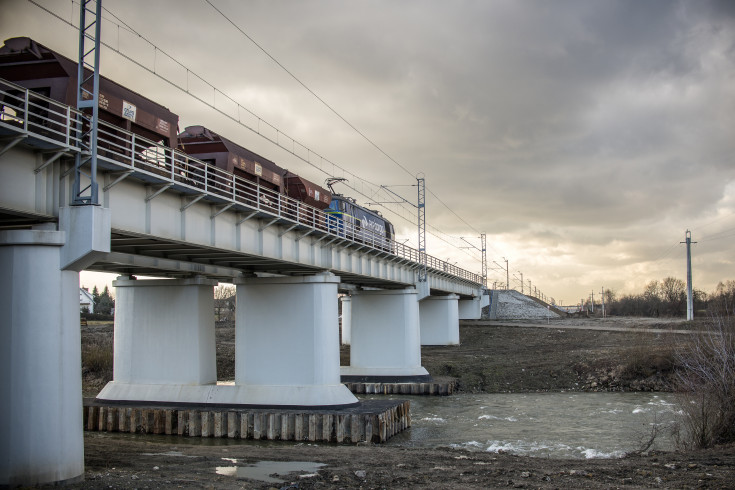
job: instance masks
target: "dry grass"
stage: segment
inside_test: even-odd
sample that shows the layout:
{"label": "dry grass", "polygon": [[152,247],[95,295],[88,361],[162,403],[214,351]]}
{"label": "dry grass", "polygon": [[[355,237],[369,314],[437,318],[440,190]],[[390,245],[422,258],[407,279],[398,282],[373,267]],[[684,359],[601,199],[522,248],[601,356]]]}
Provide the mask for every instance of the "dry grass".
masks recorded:
{"label": "dry grass", "polygon": [[681,440],[682,446],[703,448],[735,441],[735,317],[718,315],[712,317],[709,327],[676,351],[676,361],[680,368],[677,373],[677,390],[681,398],[681,405],[685,415],[683,426],[686,437]]}

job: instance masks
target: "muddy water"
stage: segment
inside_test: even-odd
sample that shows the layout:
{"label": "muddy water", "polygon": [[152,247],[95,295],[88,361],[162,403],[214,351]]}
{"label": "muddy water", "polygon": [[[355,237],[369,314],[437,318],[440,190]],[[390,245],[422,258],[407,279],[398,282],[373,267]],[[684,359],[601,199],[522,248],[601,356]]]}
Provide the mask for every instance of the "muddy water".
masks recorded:
{"label": "muddy water", "polygon": [[480,451],[505,451],[513,454],[557,458],[590,458],[617,457],[640,448],[642,441],[649,439],[655,427],[659,432],[654,449],[667,450],[674,449],[671,429],[680,413],[674,396],[670,394],[630,393],[544,393],[540,394],[462,394],[449,397],[401,397],[411,399],[412,428],[388,441],[388,445],[419,447],[448,446]]}

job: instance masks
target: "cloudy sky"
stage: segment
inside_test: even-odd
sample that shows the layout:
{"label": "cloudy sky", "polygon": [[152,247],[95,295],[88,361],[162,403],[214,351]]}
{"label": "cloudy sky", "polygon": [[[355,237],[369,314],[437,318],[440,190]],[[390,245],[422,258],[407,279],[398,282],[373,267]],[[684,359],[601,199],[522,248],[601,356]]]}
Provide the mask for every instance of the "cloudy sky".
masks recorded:
{"label": "cloudy sky", "polygon": [[[352,189],[342,188],[363,202],[389,200],[374,190],[382,184],[415,203],[415,176],[423,172],[427,186],[428,253],[479,273],[481,267],[478,248],[480,232],[487,235],[490,282],[504,281],[507,258],[513,286],[520,290],[519,276],[563,304],[576,303],[605,286],[621,294],[640,292],[647,282],[669,276],[685,279],[685,230],[692,230],[694,287],[711,292],[719,281],[735,278],[735,2],[655,0],[563,1],[273,1],[197,0],[175,1],[107,0],[102,39],[148,68],[175,82],[230,115],[234,109],[223,93],[260,117],[262,132],[270,137],[265,121],[297,141],[298,145],[279,134],[281,144],[321,155],[308,164],[110,50],[103,50],[102,73],[164,104],[180,115],[180,127],[201,123],[304,176],[322,182],[326,175],[314,167],[349,176]],[[70,26],[25,0],[6,0],[0,28],[3,37],[28,36],[75,59],[77,34]],[[386,204],[383,210],[403,237],[417,245],[413,207]],[[69,1],[36,0],[62,18],[77,23],[77,6]],[[122,22],[155,45],[155,49],[122,26]],[[191,71],[173,63],[162,53],[168,53]],[[218,88],[217,94],[193,73]],[[257,126],[257,120],[248,115],[246,123]],[[262,51],[276,59],[291,75]]]}

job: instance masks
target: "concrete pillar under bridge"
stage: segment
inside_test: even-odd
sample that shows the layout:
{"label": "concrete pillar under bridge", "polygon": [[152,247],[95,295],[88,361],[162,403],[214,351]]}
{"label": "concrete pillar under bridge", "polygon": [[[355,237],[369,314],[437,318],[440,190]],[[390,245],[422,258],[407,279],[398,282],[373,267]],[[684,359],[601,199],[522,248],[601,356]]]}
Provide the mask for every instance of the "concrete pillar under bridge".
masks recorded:
{"label": "concrete pillar under bridge", "polygon": [[114,331],[114,362],[113,379],[97,396],[98,400],[195,403],[204,403],[209,392],[216,384],[216,354],[213,288],[218,282],[200,277],[185,279],[138,280],[128,277],[120,277],[112,283],[116,290],[116,309]]}
{"label": "concrete pillar under bridge", "polygon": [[431,380],[431,376],[421,365],[420,330],[419,325],[419,306],[416,289],[405,289],[403,290],[380,290],[356,291],[351,294],[351,333],[350,366],[341,366],[342,382],[423,382]]}
{"label": "concrete pillar under bridge", "polygon": [[337,287],[340,279],[329,272],[313,276],[252,278],[241,280],[237,285],[235,384],[217,384],[213,294],[214,281],[202,278],[150,280],[119,279],[112,284],[116,287],[116,298],[114,378],[98,395],[98,400],[178,404],[320,408],[357,405],[358,401],[339,380],[339,338],[337,308]]}
{"label": "concrete pillar under bridge", "polygon": [[0,353],[0,487],[31,486],[54,483],[81,481],[84,472],[81,373],[81,339],[79,323],[79,273],[73,270],[61,270],[62,249],[67,239],[66,232],[46,229],[0,231]]}
{"label": "concrete pillar under bridge", "polygon": [[457,345],[460,343],[459,328],[458,295],[452,294],[444,296],[429,296],[419,302],[420,322],[420,331],[421,345]]}
{"label": "concrete pillar under bridge", "polygon": [[459,312],[459,319],[467,320],[472,319],[481,319],[482,313],[482,307],[489,305],[489,296],[485,295],[480,296],[476,296],[471,299],[465,300],[460,299],[458,304]]}
{"label": "concrete pillar under bridge", "polygon": [[359,403],[352,393],[340,382],[338,309],[337,305],[339,277],[327,272],[312,276],[248,278],[240,281],[237,285],[235,384],[246,390],[249,402],[262,405],[313,407],[349,406]]}
{"label": "concrete pillar under bridge", "polygon": [[352,315],[351,308],[351,297],[346,295],[340,297],[341,307],[341,343],[344,345],[350,345],[351,341],[351,319]]}

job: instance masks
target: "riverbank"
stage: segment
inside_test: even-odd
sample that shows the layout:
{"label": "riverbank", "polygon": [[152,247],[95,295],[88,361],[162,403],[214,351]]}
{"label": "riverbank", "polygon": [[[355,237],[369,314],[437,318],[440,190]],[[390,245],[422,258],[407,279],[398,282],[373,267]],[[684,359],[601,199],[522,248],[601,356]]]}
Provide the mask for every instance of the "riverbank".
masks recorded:
{"label": "riverbank", "polygon": [[[684,454],[670,453],[639,455],[618,459],[562,460],[513,456],[505,454],[448,449],[414,449],[383,446],[321,445],[278,443],[190,444],[185,440],[162,437],[85,433],[86,482],[69,487],[98,489],[171,488],[240,489],[297,488],[302,489],[327,488],[540,488],[731,488],[735,472],[735,448],[730,447]],[[278,477],[281,482],[266,482],[245,478],[245,470],[236,469],[266,461],[319,463],[325,466]]]}
{"label": "riverbank", "polygon": [[[507,488],[730,488],[735,472],[735,446],[685,453],[647,453],[614,459],[564,460],[512,456],[495,452],[474,452],[446,448],[428,449],[367,445],[363,446],[216,440],[199,440],[123,434],[85,433],[86,481],[71,488],[282,488],[293,484],[292,488],[444,488],[457,485],[468,488],[502,487]],[[680,334],[666,332],[690,328],[687,323],[629,319],[596,320],[572,319],[543,326],[526,322],[461,322],[461,346],[422,348],[422,363],[433,375],[458,377],[461,391],[490,393],[507,392],[633,390],[636,385],[648,390],[667,384],[672,372],[671,348]],[[325,466],[284,476],[279,483],[249,479],[243,467],[265,461],[321,463]],[[218,326],[218,372],[220,378],[235,366],[226,361],[227,353],[234,350],[234,329]],[[100,343],[104,337],[103,327],[94,327]],[[349,358],[349,348],[342,348],[342,359]]]}
{"label": "riverbank", "polygon": [[[584,318],[567,318],[538,323],[533,321],[462,321],[460,329],[461,345],[448,347],[422,346],[422,365],[434,376],[451,376],[457,378],[459,391],[475,393],[511,393],[557,391],[670,391],[675,368],[673,355],[677,341],[693,326],[677,319],[669,320],[621,318],[590,319]],[[348,349],[343,348],[342,364],[349,362]]]}

